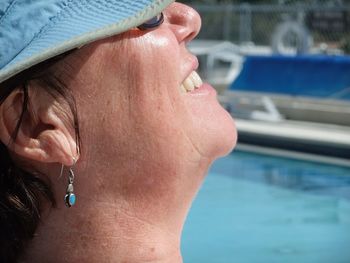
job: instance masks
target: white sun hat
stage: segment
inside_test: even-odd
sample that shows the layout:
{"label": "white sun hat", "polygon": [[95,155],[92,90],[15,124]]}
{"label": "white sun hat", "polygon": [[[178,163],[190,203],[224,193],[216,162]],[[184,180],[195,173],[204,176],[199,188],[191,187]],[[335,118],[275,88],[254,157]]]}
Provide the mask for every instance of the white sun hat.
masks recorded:
{"label": "white sun hat", "polygon": [[39,63],[73,49],[77,48],[94,41],[118,34],[126,31],[141,24],[157,15],[174,0],[0,0],[0,83],[25,70]]}

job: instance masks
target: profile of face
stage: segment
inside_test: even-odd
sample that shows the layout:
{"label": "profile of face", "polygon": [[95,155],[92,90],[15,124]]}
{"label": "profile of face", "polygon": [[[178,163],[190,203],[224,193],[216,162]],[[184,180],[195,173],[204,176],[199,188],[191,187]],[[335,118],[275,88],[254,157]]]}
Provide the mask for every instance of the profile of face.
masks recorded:
{"label": "profile of face", "polygon": [[[215,90],[209,84],[203,84],[195,72],[198,67],[198,60],[185,46],[199,33],[201,22],[198,13],[188,6],[174,2],[163,11],[164,23],[150,30],[132,29],[122,34],[91,43],[73,52],[55,65],[55,74],[73,94],[76,102],[82,146],[74,168],[77,203],[67,214],[63,203],[58,201],[58,209],[51,210],[38,234],[42,238],[32,243],[34,248],[52,245],[52,250],[46,247],[47,255],[55,255],[56,251],[70,251],[69,245],[77,236],[61,229],[73,229],[72,232],[94,233],[96,242],[100,242],[98,237],[105,238],[114,234],[120,236],[136,234],[141,245],[141,237],[147,240],[147,246],[161,238],[168,244],[178,243],[184,220],[193,199],[210,165],[216,158],[228,154],[236,144],[236,130],[232,118],[218,103]],[[61,200],[66,187],[66,181],[59,177],[60,165],[70,166],[76,149],[74,133],[65,120],[59,121],[54,113],[55,107],[45,112],[45,108],[55,104],[54,99],[43,92],[37,91],[33,95],[31,104],[44,125],[37,125],[32,133],[27,130],[19,134],[19,142],[14,151],[19,159],[30,159],[34,168],[50,178],[56,200]],[[32,134],[37,137],[31,147],[40,149],[33,152],[22,145],[35,140],[23,140],[23,134]],[[133,247],[129,238],[122,241],[131,251]],[[32,257],[42,255],[33,248]],[[53,238],[56,232],[62,239]],[[63,242],[65,238],[70,242]],[[12,102],[16,99],[14,94]]]}
{"label": "profile of face", "polygon": [[[182,88],[190,89],[194,72],[198,66],[198,59],[187,50],[186,44],[198,34],[202,22],[197,12],[188,6],[178,3],[174,3],[164,10],[164,24],[152,30],[144,31],[133,29],[119,36],[96,42],[79,50],[72,58],[73,63],[79,62],[79,70],[71,84],[75,96],[79,98],[78,105],[81,120],[84,149],[81,160],[86,162],[86,169],[95,169],[98,163],[100,168],[96,172],[110,175],[112,171],[126,171],[122,184],[129,184],[124,189],[130,189],[131,185],[142,188],[142,194],[144,201],[147,191],[151,194],[150,200],[154,199],[153,190],[157,189],[157,199],[162,188],[166,193],[178,191],[179,184],[185,189],[176,201],[182,200],[184,195],[190,200],[193,196],[213,160],[230,152],[236,143],[236,131],[232,118],[218,103],[215,90],[206,83],[194,90],[185,92]],[[106,181],[111,182],[110,176]]]}
{"label": "profile of face", "polygon": [[[81,87],[72,89],[80,97],[85,96],[84,103],[78,106],[81,110],[81,115],[90,118],[84,124],[86,130],[95,135],[98,142],[95,147],[106,154],[103,159],[115,158],[115,156],[132,154],[133,161],[138,158],[148,163],[148,158],[153,162],[166,163],[172,160],[183,162],[209,162],[231,151],[235,143],[236,135],[232,118],[218,103],[215,92],[209,85],[205,84],[190,92],[184,92],[181,84],[188,83],[198,66],[198,59],[188,51],[185,45],[196,36],[200,28],[200,17],[194,10],[182,4],[174,3],[164,10],[165,22],[159,27],[150,31],[131,30],[123,35],[106,39],[90,45],[78,51],[76,56],[88,57],[87,62],[81,68],[75,79]],[[88,127],[91,123],[95,127]]]}

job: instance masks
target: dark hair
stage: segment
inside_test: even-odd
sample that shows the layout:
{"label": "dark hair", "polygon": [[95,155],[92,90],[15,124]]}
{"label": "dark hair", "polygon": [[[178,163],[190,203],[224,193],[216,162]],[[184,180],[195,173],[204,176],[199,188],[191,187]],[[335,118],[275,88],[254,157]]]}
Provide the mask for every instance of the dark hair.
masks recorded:
{"label": "dark hair", "polygon": [[[12,160],[5,144],[0,141],[0,262],[16,262],[24,251],[26,245],[33,237],[36,229],[40,221],[41,210],[43,202],[48,202],[54,207],[56,203],[52,192],[50,188],[49,180],[43,180],[44,177],[34,172],[29,172],[15,164]],[[12,141],[15,141],[22,121],[28,109],[29,94],[28,91],[28,83],[33,80],[38,81],[41,87],[56,99],[63,98],[67,103],[73,116],[73,120],[72,124],[74,129],[78,153],[80,148],[80,141],[77,111],[75,101],[71,92],[66,86],[52,71],[53,65],[69,53],[69,52],[48,60],[26,70],[7,80],[0,84],[0,105],[4,102],[9,95],[16,89],[22,89],[23,95],[23,99],[21,115],[17,122],[15,130],[12,135]]]}

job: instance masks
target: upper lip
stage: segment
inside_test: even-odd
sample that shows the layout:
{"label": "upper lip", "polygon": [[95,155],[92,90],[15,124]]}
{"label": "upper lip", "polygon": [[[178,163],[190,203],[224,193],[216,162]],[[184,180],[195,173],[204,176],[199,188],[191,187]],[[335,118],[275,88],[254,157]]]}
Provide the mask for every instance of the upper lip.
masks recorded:
{"label": "upper lip", "polygon": [[197,70],[199,65],[198,58],[196,56],[192,55],[190,55],[186,60],[185,66],[186,68],[185,73],[186,71],[186,77],[185,75],[183,79],[182,78],[181,85],[185,80],[192,72],[193,71]]}

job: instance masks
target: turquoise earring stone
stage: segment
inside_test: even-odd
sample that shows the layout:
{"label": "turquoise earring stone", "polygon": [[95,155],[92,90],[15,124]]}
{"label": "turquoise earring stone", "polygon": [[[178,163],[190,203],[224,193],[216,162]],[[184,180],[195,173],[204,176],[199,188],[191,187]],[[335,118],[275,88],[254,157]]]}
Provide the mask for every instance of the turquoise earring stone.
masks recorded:
{"label": "turquoise earring stone", "polygon": [[65,198],[65,202],[67,207],[69,207],[73,206],[76,202],[76,197],[74,193],[70,193],[66,195]]}
{"label": "turquoise earring stone", "polygon": [[69,198],[69,202],[72,207],[74,205],[76,201],[76,197],[75,194],[71,193],[73,194],[70,194]]}

